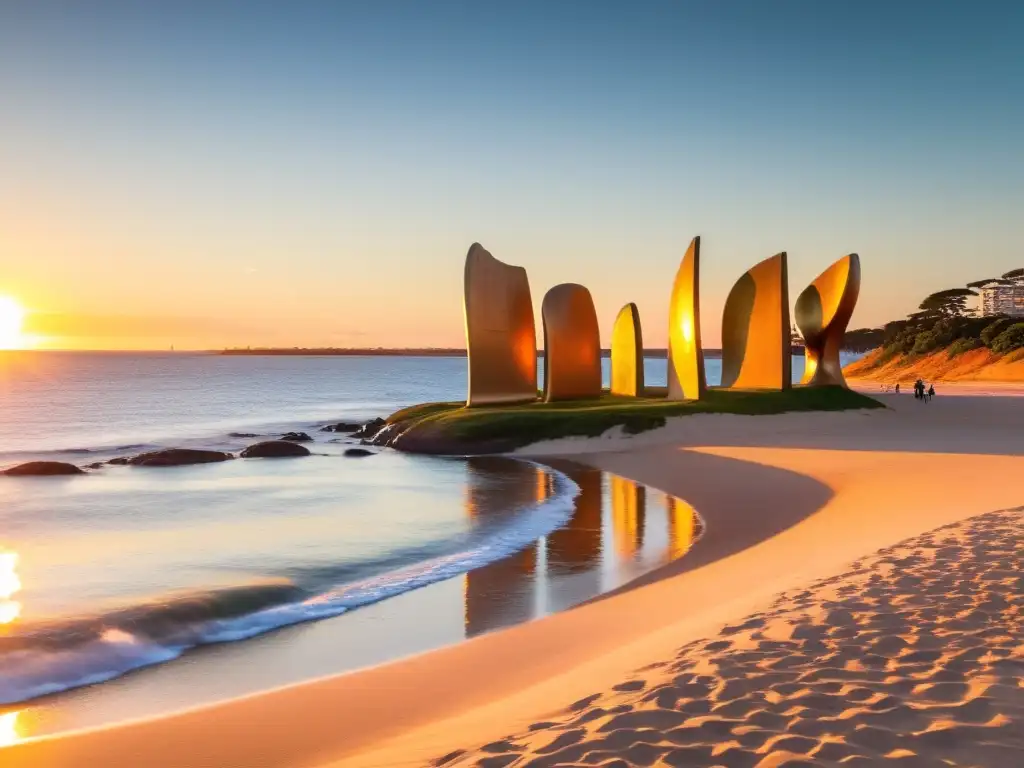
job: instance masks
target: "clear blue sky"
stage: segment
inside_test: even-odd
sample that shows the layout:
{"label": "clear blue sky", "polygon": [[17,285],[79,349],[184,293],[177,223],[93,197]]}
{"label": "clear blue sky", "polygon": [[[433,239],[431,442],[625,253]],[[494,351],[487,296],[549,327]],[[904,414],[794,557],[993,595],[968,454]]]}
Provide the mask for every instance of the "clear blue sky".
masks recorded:
{"label": "clear blue sky", "polygon": [[851,251],[862,254],[865,281],[855,325],[877,324],[910,311],[928,293],[1024,265],[1024,3],[826,2],[286,2],[38,2],[0,4],[0,294],[10,294],[63,328],[65,346],[220,346],[228,344],[461,345],[461,261],[473,240],[529,272],[536,304],[555,282],[581,282],[592,289],[606,336],[619,305],[637,300],[650,346],[665,344],[666,304],[677,263],[692,235],[703,235],[705,343],[717,345],[721,306],[732,282],[751,264],[782,249],[791,253],[791,297],[833,260]]}

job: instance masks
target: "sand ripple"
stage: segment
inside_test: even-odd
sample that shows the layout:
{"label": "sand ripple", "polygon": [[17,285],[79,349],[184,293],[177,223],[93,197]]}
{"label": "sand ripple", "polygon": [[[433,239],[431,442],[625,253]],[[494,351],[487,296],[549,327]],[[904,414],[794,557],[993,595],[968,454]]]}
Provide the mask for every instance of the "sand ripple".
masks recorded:
{"label": "sand ripple", "polygon": [[669,661],[651,664],[607,692],[593,694],[552,717],[506,739],[439,758],[434,765],[523,766],[588,765],[724,766],[728,768],[771,768],[775,766],[865,766],[890,763],[900,766],[988,766],[1002,768],[1024,764],[1024,509],[986,514],[921,535],[857,561],[847,573],[781,595],[769,608],[723,629],[716,638],[687,644]]}

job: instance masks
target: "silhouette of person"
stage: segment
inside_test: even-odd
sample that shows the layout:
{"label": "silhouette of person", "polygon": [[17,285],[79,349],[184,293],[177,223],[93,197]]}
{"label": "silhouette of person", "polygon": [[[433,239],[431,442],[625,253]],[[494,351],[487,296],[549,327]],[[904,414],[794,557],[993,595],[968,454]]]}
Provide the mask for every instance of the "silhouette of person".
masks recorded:
{"label": "silhouette of person", "polygon": [[935,394],[934,386],[933,385],[929,385],[928,392],[927,392],[929,400],[933,398]]}
{"label": "silhouette of person", "polygon": [[897,382],[895,385],[895,393],[898,394],[900,393],[900,384]]}

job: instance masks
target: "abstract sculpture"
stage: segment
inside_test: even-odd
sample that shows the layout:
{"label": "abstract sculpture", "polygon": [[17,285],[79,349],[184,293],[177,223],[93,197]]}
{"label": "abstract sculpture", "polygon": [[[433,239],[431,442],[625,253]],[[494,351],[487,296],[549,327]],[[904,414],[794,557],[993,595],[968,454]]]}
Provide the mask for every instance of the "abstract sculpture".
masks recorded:
{"label": "abstract sculpture", "polygon": [[671,296],[669,310],[668,366],[668,400],[701,399],[706,391],[703,351],[701,344],[699,304],[699,270],[700,238],[695,236],[683,258],[676,276]]}
{"label": "abstract sculpture", "polygon": [[846,385],[839,357],[846,329],[854,310],[859,294],[861,278],[859,256],[851,254],[838,260],[820,275],[798,297],[795,304],[795,319],[805,343],[805,372],[801,383],[807,386]]}
{"label": "abstract sculpture", "polygon": [[598,398],[601,393],[600,343],[597,317],[592,298],[588,290],[582,285],[568,283],[555,286],[548,291],[542,302],[545,356],[544,385],[544,398],[546,402]]}
{"label": "abstract sculpture", "polygon": [[610,390],[612,395],[633,396],[642,396],[644,392],[643,348],[641,324],[637,307],[634,303],[629,303],[622,308],[616,317],[612,332],[611,349],[611,365]]}
{"label": "abstract sculpture", "polygon": [[535,324],[529,285],[525,269],[506,264],[496,259],[478,243],[474,243],[467,253],[464,276],[464,304],[466,328],[468,367],[468,389],[467,406],[524,402],[537,399],[537,358]]}
{"label": "abstract sculpture", "polygon": [[757,389],[788,389],[791,385],[791,334],[789,312],[787,254],[782,252],[755,265],[735,283],[726,300],[722,321],[722,387]]}

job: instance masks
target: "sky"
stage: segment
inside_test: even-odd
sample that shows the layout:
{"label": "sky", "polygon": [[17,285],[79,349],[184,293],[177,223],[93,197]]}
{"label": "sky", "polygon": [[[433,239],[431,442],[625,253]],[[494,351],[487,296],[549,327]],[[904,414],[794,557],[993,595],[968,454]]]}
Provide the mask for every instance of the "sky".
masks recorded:
{"label": "sky", "polygon": [[733,282],[751,265],[784,249],[789,254],[791,299],[834,260],[852,251],[861,254],[864,284],[852,326],[873,326],[907,314],[930,292],[1024,267],[1024,3],[731,1],[379,2],[0,2],[0,292],[28,308],[26,331],[59,348],[213,349],[228,346],[464,346],[462,281],[465,253],[476,240],[504,262],[526,266],[537,311],[548,287],[578,282],[592,290],[606,345],[615,314],[626,301],[638,303],[647,346],[665,346],[671,282],[691,237],[702,236],[702,313],[705,346],[718,346],[722,305]]}

